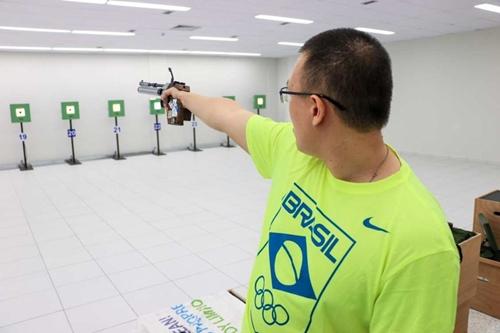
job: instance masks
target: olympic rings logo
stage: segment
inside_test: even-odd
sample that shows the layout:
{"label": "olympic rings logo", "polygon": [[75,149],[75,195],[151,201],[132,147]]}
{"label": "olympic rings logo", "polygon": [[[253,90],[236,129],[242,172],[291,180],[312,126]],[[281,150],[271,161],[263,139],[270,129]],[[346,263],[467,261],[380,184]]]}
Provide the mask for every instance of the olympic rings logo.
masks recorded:
{"label": "olympic rings logo", "polygon": [[261,274],[256,280],[254,286],[255,294],[254,301],[254,305],[257,310],[261,310],[262,314],[262,318],[265,323],[269,325],[273,325],[276,324],[280,326],[286,325],[289,321],[290,317],[287,311],[283,305],[279,304],[274,304],[274,296],[270,290],[265,288],[265,278]]}

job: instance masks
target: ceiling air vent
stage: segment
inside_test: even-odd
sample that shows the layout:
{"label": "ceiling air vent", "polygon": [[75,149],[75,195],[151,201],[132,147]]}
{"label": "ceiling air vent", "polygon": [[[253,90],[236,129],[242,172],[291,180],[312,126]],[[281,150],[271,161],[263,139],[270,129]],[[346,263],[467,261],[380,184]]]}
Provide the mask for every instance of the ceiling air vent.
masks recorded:
{"label": "ceiling air vent", "polygon": [[177,31],[193,31],[201,28],[200,26],[184,25],[177,25],[170,29],[170,30]]}

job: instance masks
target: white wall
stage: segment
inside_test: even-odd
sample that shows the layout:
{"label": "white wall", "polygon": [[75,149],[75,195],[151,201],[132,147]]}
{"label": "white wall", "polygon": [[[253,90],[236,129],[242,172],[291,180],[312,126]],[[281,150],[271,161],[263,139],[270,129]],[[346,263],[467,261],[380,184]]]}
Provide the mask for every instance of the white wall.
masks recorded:
{"label": "white wall", "polygon": [[385,132],[389,142],[394,143],[396,147],[403,151],[440,156],[452,157],[500,163],[500,28],[480,31],[442,36],[434,38],[388,44],[387,48],[392,58],[394,78],[394,94],[391,119],[388,127]]}
{"label": "white wall", "polygon": [[[212,96],[235,95],[238,102],[252,111],[252,95],[265,93],[268,97],[267,109],[261,113],[276,118],[272,110],[276,110],[278,101],[276,97],[276,59],[203,57],[73,54],[0,53],[0,108],[2,115],[0,119],[0,166],[9,166],[18,162],[22,156],[21,144],[18,138],[19,125],[10,123],[9,103],[30,103],[33,122],[25,125],[25,130],[28,134],[27,147],[30,161],[35,162],[62,160],[71,154],[70,142],[66,135],[68,122],[61,119],[60,102],[75,100],[80,102],[81,119],[73,122],[78,134],[75,142],[77,158],[96,157],[110,155],[115,151],[115,141],[112,129],[114,120],[107,117],[107,99],[125,99],[126,117],[119,120],[122,131],[120,138],[120,149],[124,153],[151,151],[156,144],[156,138],[153,129],[153,116],[149,115],[148,106],[149,95],[137,94],[136,89],[140,79],[157,82],[167,82],[170,78],[167,67],[172,67],[177,80],[184,81],[191,86],[192,91]],[[184,127],[165,126],[166,117],[160,117],[163,127],[160,136],[162,150],[183,149],[192,141],[192,130],[189,123]],[[200,124],[197,141],[200,146],[219,144],[226,136]]]}
{"label": "white wall", "polygon": [[[393,66],[394,88],[391,116],[388,127],[384,131],[387,141],[403,152],[407,152],[484,161],[499,164],[500,158],[500,28],[444,36],[433,38],[392,43],[385,45],[391,57]],[[297,57],[281,58],[278,62],[278,85],[284,85]],[[288,119],[287,108],[279,107],[278,112],[279,119]]]}

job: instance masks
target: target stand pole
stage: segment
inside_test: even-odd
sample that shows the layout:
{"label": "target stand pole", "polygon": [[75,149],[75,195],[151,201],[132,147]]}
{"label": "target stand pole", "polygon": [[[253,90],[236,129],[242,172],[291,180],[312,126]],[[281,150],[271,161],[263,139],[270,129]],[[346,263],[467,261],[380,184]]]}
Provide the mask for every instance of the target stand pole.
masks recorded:
{"label": "target stand pole", "polygon": [[[27,159],[26,150],[25,141],[22,141],[23,153],[24,161],[23,165],[25,170],[28,168]],[[20,125],[21,129],[21,133],[24,133],[23,124],[21,121]],[[21,162],[22,164],[22,161]]]}
{"label": "target stand pole", "polygon": [[196,125],[197,127],[196,118],[194,114],[193,114],[192,118],[193,136],[193,144],[188,147],[188,150],[194,152],[198,152],[202,151],[201,149],[197,148],[196,137]]}
{"label": "target stand pole", "polygon": [[68,132],[68,136],[69,136],[71,141],[72,155],[70,159],[64,161],[70,165],[77,165],[81,164],[81,162],[75,158],[74,139],[75,133],[77,133],[72,130],[74,130],[72,126],[72,119],[69,119],[69,124],[70,128]]}
{"label": "target stand pole", "polygon": [[260,110],[261,109],[257,108],[257,114],[260,115]]}
{"label": "target stand pole", "polygon": [[[21,171],[24,171],[33,170],[33,169],[32,165],[27,162],[27,156],[25,143],[24,139],[22,139],[23,155],[24,161],[20,161],[20,163],[18,166]],[[20,122],[21,134],[21,136],[24,135],[24,131],[23,124],[24,123]]]}
{"label": "target stand pole", "polygon": [[228,137],[227,135],[226,142],[222,143],[221,144],[222,147],[230,148],[234,148],[235,146],[231,144],[230,139],[229,135]]}
{"label": "target stand pole", "polygon": [[156,131],[156,135],[157,145],[153,152],[154,155],[159,156],[165,155],[165,153],[161,152],[160,145],[159,132],[161,128],[160,125],[158,117],[158,114],[155,114],[155,119],[154,130]]}
{"label": "target stand pole", "polygon": [[115,118],[115,127],[116,143],[117,149],[115,153],[112,158],[116,160],[125,160],[125,157],[124,157],[120,155],[119,136],[119,132],[118,127],[119,129],[118,123],[118,119],[115,115],[114,120]]}

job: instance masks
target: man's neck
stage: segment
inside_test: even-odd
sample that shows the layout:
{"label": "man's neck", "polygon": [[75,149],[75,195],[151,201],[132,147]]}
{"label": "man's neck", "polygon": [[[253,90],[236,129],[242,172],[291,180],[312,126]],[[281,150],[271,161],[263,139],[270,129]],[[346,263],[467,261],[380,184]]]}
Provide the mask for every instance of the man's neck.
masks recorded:
{"label": "man's neck", "polygon": [[338,179],[350,182],[360,183],[380,180],[393,174],[399,170],[400,163],[396,155],[385,144],[380,131],[366,134],[358,134],[346,136],[347,138],[327,148],[320,158],[324,160],[331,173]]}

